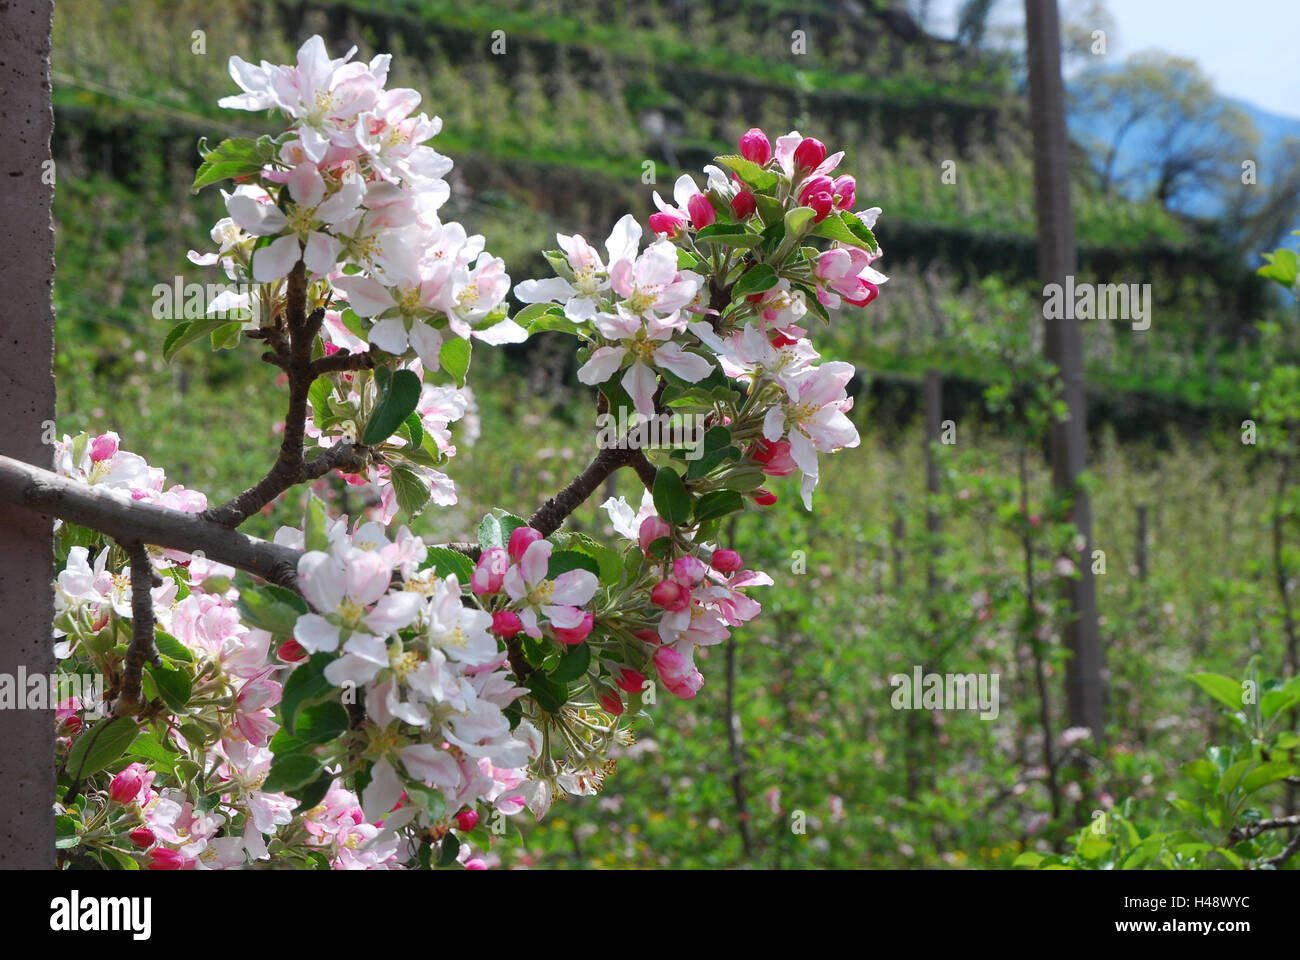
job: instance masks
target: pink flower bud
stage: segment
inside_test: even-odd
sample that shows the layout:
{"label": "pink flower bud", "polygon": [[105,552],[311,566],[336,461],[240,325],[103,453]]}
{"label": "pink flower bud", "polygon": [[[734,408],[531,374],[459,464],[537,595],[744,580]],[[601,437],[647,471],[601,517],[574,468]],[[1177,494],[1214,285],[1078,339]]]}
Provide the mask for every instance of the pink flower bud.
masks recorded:
{"label": "pink flower bud", "polygon": [[297,640],[290,638],[278,649],[278,656],[281,661],[288,663],[296,663],[308,659],[308,653]]}
{"label": "pink flower bud", "polygon": [[682,655],[670,647],[662,647],[655,653],[654,664],[661,679],[672,694],[683,699],[692,699],[703,685],[703,677],[695,667]]}
{"label": "pink flower bud", "polygon": [[809,205],[809,199],[819,193],[833,194],[834,182],[827,176],[817,176],[807,180],[801,187],[799,193],[800,204]]}
{"label": "pink flower bud", "polygon": [[775,504],[778,499],[777,495],[763,488],[758,488],[751,496],[753,500],[757,505],[764,506],[770,506]]}
{"label": "pink flower bud", "polygon": [[769,140],[762,130],[758,128],[752,128],[740,137],[739,146],[741,156],[750,161],[764,166],[772,157],[772,148]]}
{"label": "pink flower bud", "polygon": [[750,452],[750,457],[760,464],[765,475],[778,477],[790,475],[798,469],[791,454],[791,444],[787,441],[770,441],[760,438]]}
{"label": "pink flower bud", "polygon": [[663,580],[652,589],[650,598],[652,603],[670,612],[679,612],[686,609],[690,603],[690,590],[673,580]]}
{"label": "pink flower bud", "polygon": [[152,830],[146,826],[140,826],[130,831],[128,837],[135,846],[141,849],[146,849],[151,846],[156,842],[156,837]]}
{"label": "pink flower bud", "polygon": [[607,712],[615,716],[623,715],[625,708],[621,696],[614,690],[606,688],[599,693],[597,698],[603,709]]}
{"label": "pink flower bud", "polygon": [[479,814],[473,809],[464,810],[457,814],[455,818],[459,829],[466,832],[472,831],[479,821]]}
{"label": "pink flower bud", "polygon": [[90,458],[92,462],[100,462],[111,459],[118,451],[119,442],[116,434],[110,432],[96,437],[91,441]]}
{"label": "pink flower bud", "polygon": [[664,212],[658,212],[648,217],[648,223],[652,232],[670,237],[675,236],[684,225],[684,220],[670,213]]}
{"label": "pink flower bud", "polygon": [[707,567],[699,558],[691,556],[678,557],[674,562],[673,571],[674,578],[681,584],[689,587],[699,582],[707,574]]}
{"label": "pink flower bud", "polygon": [[[505,550],[499,547],[492,547],[483,552],[471,577],[471,590],[478,595],[495,593],[501,590],[509,567],[510,557]],[[517,528],[512,534],[511,540],[512,550],[514,545],[514,534],[526,528]]]}
{"label": "pink flower bud", "polygon": [[140,792],[143,782],[140,770],[140,764],[133,763],[114,777],[109,786],[109,795],[112,800],[120,804],[126,804],[136,800]]}
{"label": "pink flower bud", "polygon": [[731,209],[737,220],[746,220],[756,212],[756,201],[753,193],[747,190],[742,190],[731,200]]}
{"label": "pink flower bud", "polygon": [[485,860],[476,857],[466,860],[462,867],[467,870],[487,870],[488,866]]}
{"label": "pink flower bud", "polygon": [[575,645],[584,641],[590,633],[594,624],[594,613],[587,611],[578,626],[570,628],[563,628],[555,627],[552,623],[552,632],[560,643],[568,645]]}
{"label": "pink flower bud", "polygon": [[687,207],[694,229],[700,230],[716,222],[716,212],[711,202],[702,194],[696,194],[688,200]]}
{"label": "pink flower bud", "polygon": [[809,196],[803,201],[803,205],[813,209],[815,213],[814,222],[820,224],[832,211],[834,202],[832,194],[827,191],[820,191]]}
{"label": "pink flower bud", "polygon": [[655,630],[651,628],[643,628],[633,632],[633,636],[649,644],[657,646],[662,642],[661,638]]}
{"label": "pink flower bud", "polygon": [[647,679],[645,675],[639,671],[631,668],[622,668],[615,680],[616,686],[630,693],[638,693],[644,689]]}
{"label": "pink flower bud", "polygon": [[509,559],[514,563],[519,563],[527,549],[534,542],[543,539],[543,535],[536,529],[529,527],[518,527],[513,530],[508,540],[508,551]]}
{"label": "pink flower bud", "polygon": [[827,149],[822,142],[814,138],[804,138],[795,149],[793,156],[795,171],[810,171],[817,168],[825,159],[827,155]]}
{"label": "pink flower bud", "polygon": [[638,542],[644,554],[650,556],[650,546],[654,541],[671,535],[671,528],[667,522],[656,516],[650,516],[643,520],[638,531]]}
{"label": "pink flower bud", "polygon": [[723,573],[729,573],[737,571],[743,568],[743,561],[741,556],[737,551],[729,549],[718,549],[713,554],[711,564],[714,569]]}
{"label": "pink flower bud", "polygon": [[148,869],[155,870],[177,870],[185,868],[186,861],[180,852],[166,847],[157,847],[148,854],[149,860]]}
{"label": "pink flower bud", "polygon": [[509,611],[499,611],[493,615],[492,632],[504,638],[508,639],[518,634],[523,628],[522,622],[516,613]]}
{"label": "pink flower bud", "polygon": [[856,182],[854,177],[850,175],[841,175],[833,181],[833,192],[836,208],[843,210],[851,209],[856,200]]}

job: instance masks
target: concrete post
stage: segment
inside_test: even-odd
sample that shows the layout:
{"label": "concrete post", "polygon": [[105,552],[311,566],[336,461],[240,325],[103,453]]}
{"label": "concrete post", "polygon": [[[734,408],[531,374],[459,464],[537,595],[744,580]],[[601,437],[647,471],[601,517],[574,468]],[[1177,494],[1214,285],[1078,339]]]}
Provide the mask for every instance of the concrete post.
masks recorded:
{"label": "concrete post", "polygon": [[[55,418],[55,395],[53,372],[54,317],[52,298],[54,243],[51,218],[54,177],[50,143],[53,122],[49,66],[53,7],[51,0],[0,3],[0,169],[0,288],[5,295],[0,320],[0,454],[49,468],[53,461],[45,425]],[[54,670],[51,629],[53,610],[52,522],[48,517],[0,504],[0,673],[49,676]],[[0,869],[54,867],[54,727],[52,710],[0,709]]]}

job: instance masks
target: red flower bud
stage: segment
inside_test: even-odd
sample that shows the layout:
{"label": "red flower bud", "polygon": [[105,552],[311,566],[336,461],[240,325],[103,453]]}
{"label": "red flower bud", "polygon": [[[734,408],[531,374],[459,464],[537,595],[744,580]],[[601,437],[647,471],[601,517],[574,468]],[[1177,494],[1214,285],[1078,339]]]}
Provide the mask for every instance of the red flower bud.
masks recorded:
{"label": "red flower bud", "polygon": [[843,210],[851,209],[856,200],[856,179],[850,175],[842,175],[834,180],[832,191],[834,195],[836,208]]}
{"label": "red flower bud", "polygon": [[753,500],[757,505],[766,506],[774,505],[778,499],[777,495],[763,488],[759,488],[753,492],[751,496]]}
{"label": "red flower bud", "polygon": [[455,818],[459,829],[465,832],[472,831],[479,821],[479,814],[473,809],[464,810],[457,814]]}
{"label": "red flower bud", "polygon": [[797,146],[794,151],[793,158],[796,172],[800,170],[808,171],[816,169],[825,159],[827,155],[827,149],[822,142],[814,138],[805,138]]}
{"label": "red flower bud", "polygon": [[143,785],[143,781],[138,769],[139,765],[133,763],[114,777],[109,786],[109,795],[112,800],[120,804],[126,804],[136,800]]}
{"label": "red flower bud", "polygon": [[647,681],[646,676],[639,671],[631,668],[622,668],[615,680],[616,686],[630,693],[637,693],[643,690]]}
{"label": "red flower bud", "polygon": [[186,861],[180,852],[166,847],[156,847],[148,854],[149,860],[148,869],[155,870],[180,870],[186,865]]}
{"label": "red flower bud", "polygon": [[734,216],[739,220],[746,220],[756,212],[756,202],[753,193],[747,190],[742,190],[731,200],[731,208]]}
{"label": "red flower bud", "polygon": [[751,128],[740,138],[739,147],[741,156],[750,161],[763,166],[771,159],[772,151],[770,141],[760,128]]}
{"label": "red flower bud", "polygon": [[278,656],[281,661],[288,663],[297,663],[308,659],[309,654],[301,645],[297,640],[290,638],[278,649]]}
{"label": "red flower bud", "polygon": [[130,831],[128,836],[132,843],[139,848],[146,849],[151,846],[156,842],[156,837],[152,830],[146,826],[140,826]]}
{"label": "red flower bud", "polygon": [[672,237],[678,233],[684,224],[683,220],[673,214],[659,211],[648,218],[648,223],[652,232]]}
{"label": "red flower bud", "polygon": [[514,563],[519,563],[527,549],[534,542],[543,539],[543,535],[536,529],[529,527],[517,527],[512,531],[508,543],[508,553],[510,560]]}
{"label": "red flower bud", "polygon": [[592,630],[594,622],[594,615],[591,611],[587,611],[578,626],[570,628],[563,628],[555,627],[552,623],[552,632],[560,643],[568,645],[575,645],[584,641]]}
{"label": "red flower bud", "polygon": [[696,194],[688,200],[687,208],[691,217],[692,225],[697,231],[712,224],[716,221],[716,212],[711,202],[702,194]]}
{"label": "red flower bud", "polygon": [[673,580],[665,580],[655,585],[651,592],[650,598],[652,603],[671,612],[679,612],[687,608],[690,602],[690,590]]}
{"label": "red flower bud", "polygon": [[719,549],[714,552],[711,561],[711,566],[716,570],[723,573],[729,573],[737,571],[743,568],[743,559],[737,551],[729,549]]}
{"label": "red flower bud", "polygon": [[493,615],[492,631],[502,637],[508,639],[518,634],[524,628],[520,619],[513,611],[499,611]]}
{"label": "red flower bud", "polygon": [[599,693],[598,700],[605,711],[615,716],[618,716],[624,713],[625,708],[621,698],[617,691],[607,688]]}

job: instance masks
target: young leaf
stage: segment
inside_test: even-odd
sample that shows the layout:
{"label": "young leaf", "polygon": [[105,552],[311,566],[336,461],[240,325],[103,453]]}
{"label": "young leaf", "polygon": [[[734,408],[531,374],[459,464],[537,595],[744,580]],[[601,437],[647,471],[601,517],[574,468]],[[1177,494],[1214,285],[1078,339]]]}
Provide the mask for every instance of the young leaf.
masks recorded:
{"label": "young leaf", "polygon": [[393,373],[387,384],[381,386],[381,396],[362,434],[361,442],[369,447],[388,439],[416,408],[421,394],[421,380],[416,374],[408,370],[399,370]]}
{"label": "young leaf", "polygon": [[689,520],[691,508],[690,496],[679,474],[670,467],[662,467],[657,472],[653,487],[653,498],[657,513],[667,522],[673,525],[685,524]]}

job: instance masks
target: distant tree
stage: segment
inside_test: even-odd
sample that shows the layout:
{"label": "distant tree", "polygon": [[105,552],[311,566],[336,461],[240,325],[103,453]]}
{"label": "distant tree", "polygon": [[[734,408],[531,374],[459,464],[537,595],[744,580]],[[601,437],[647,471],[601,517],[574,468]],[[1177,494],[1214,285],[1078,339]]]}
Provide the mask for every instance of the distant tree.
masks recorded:
{"label": "distant tree", "polygon": [[[1073,106],[1079,113],[1101,116],[1113,123],[1109,135],[1098,144],[1095,152],[1104,190],[1127,188],[1146,191],[1168,209],[1191,189],[1204,189],[1207,183],[1221,184],[1240,171],[1240,162],[1258,143],[1258,133],[1246,112],[1217,94],[1210,80],[1194,61],[1155,51],[1147,51],[1131,56],[1120,70],[1091,70],[1078,79]],[[1121,169],[1118,158],[1124,141],[1140,126],[1152,132],[1139,164]]]}

